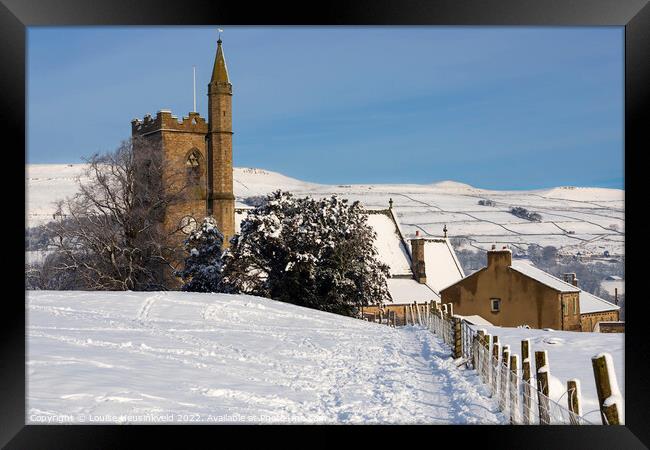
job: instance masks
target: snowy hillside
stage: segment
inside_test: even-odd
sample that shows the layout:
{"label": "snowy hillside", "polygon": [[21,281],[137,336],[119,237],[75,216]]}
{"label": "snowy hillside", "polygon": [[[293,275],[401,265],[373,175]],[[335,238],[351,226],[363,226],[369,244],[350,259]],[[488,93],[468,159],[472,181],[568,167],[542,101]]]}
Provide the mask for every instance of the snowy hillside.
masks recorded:
{"label": "snowy hillside", "polygon": [[490,424],[506,422],[493,400],[486,398],[474,372],[458,370],[443,345],[425,329],[410,327],[398,329],[255,297],[219,294],[120,292],[28,291],[27,296],[27,424],[51,421],[94,422],[224,422],[373,423]]}
{"label": "snowy hillside", "polygon": [[[323,196],[337,194],[355,200],[360,200],[369,208],[387,208],[391,197],[407,238],[419,230],[426,236],[439,237],[446,223],[451,237],[467,237],[470,247],[489,248],[492,243],[509,244],[515,249],[525,249],[528,244],[551,245],[561,248],[563,253],[602,256],[606,250],[613,256],[624,254],[624,191],[615,189],[568,187],[528,191],[490,191],[451,181],[446,181],[425,185],[406,184],[356,185],[323,185],[305,182],[273,172],[260,169],[234,168],[235,195],[240,206],[245,198],[264,194],[277,189],[289,190],[299,195]],[[54,165],[28,165],[27,170],[27,207],[28,223],[33,226],[50,220],[55,201],[75,192],[74,175],[81,173],[82,165]],[[509,212],[512,207],[520,207],[542,215],[542,222],[533,222],[514,216]],[[478,205],[480,200],[491,200],[491,206]]]}

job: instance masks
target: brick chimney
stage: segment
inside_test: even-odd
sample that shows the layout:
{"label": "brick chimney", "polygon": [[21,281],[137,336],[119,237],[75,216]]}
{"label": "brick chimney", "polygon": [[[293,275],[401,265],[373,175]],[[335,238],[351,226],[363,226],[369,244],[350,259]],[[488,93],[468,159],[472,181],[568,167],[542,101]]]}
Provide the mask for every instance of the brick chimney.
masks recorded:
{"label": "brick chimney", "polygon": [[426,274],[425,267],[424,250],[425,240],[422,238],[420,236],[419,230],[416,230],[416,237],[410,241],[411,245],[412,255],[412,270],[416,281],[422,284],[426,283]]}
{"label": "brick chimney", "polygon": [[578,287],[578,280],[575,273],[564,273],[563,276],[563,280],[568,283],[572,284],[573,286]]}
{"label": "brick chimney", "polygon": [[498,250],[494,244],[491,249],[487,253],[487,260],[488,268],[497,267],[508,267],[512,265],[512,252],[504,245],[502,249]]}

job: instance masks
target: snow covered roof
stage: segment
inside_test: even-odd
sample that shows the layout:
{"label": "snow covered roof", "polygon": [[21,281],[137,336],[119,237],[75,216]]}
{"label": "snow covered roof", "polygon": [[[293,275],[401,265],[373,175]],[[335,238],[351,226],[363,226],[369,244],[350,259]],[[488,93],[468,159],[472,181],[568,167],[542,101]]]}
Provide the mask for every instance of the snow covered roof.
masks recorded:
{"label": "snow covered roof", "polygon": [[620,307],[596,296],[581,289],[579,296],[580,309],[580,313],[590,313],[607,311],[618,310],[620,309]]}
{"label": "snow covered roof", "polygon": [[408,278],[389,278],[387,281],[389,291],[394,303],[397,304],[407,304],[415,302],[428,302],[432,300],[439,300],[440,298],[432,289],[425,284],[418,283],[416,280]]}
{"label": "snow covered roof", "polygon": [[433,240],[425,240],[424,251],[426,279],[426,284],[438,293],[444,288],[453,284],[465,277],[465,275],[453,249],[447,239],[437,239]]}
{"label": "snow covered roof", "polygon": [[368,224],[373,228],[377,235],[375,243],[378,252],[378,256],[381,261],[389,266],[389,271],[391,276],[400,275],[412,275],[410,260],[410,255],[398,233],[397,225],[393,220],[388,213],[376,211],[369,211],[368,220]]}
{"label": "snow covered roof", "polygon": [[484,325],[491,326],[494,325],[482,317],[478,315],[465,315],[465,316],[454,314],[456,316],[466,320],[468,322],[474,325]]}
{"label": "snow covered roof", "polygon": [[614,275],[613,275],[605,277],[605,280],[610,281],[616,281],[623,280],[622,277]]}
{"label": "snow covered roof", "polygon": [[513,261],[510,267],[514,270],[540,282],[551,288],[563,293],[580,292],[580,289],[550,274],[531,265],[517,261]]}

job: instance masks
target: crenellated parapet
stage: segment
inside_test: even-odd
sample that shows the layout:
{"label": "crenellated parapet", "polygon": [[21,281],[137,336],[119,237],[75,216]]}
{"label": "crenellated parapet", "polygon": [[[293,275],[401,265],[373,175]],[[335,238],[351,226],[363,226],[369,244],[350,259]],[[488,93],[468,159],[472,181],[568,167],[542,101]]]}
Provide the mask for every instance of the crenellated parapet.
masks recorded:
{"label": "crenellated parapet", "polygon": [[168,110],[159,110],[154,118],[149,114],[144,116],[143,120],[137,119],[132,120],[132,136],[140,136],[159,131],[172,131],[192,133],[201,133],[206,134],[208,131],[208,125],[205,118],[201,117],[199,113],[195,112],[190,112],[188,117],[184,117],[180,120]]}

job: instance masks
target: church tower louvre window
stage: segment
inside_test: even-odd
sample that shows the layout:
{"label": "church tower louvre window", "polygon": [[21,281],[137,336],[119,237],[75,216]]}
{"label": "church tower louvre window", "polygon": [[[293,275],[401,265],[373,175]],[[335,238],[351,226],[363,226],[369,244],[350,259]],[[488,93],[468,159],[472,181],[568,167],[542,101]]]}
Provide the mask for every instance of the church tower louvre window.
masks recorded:
{"label": "church tower louvre window", "polygon": [[186,160],[186,166],[193,168],[198,168],[200,165],[201,155],[198,149],[192,149],[189,153]]}

